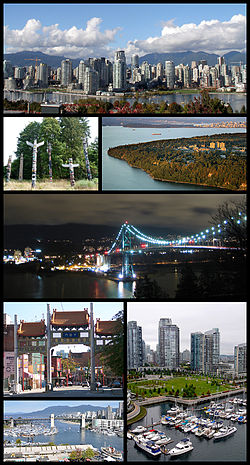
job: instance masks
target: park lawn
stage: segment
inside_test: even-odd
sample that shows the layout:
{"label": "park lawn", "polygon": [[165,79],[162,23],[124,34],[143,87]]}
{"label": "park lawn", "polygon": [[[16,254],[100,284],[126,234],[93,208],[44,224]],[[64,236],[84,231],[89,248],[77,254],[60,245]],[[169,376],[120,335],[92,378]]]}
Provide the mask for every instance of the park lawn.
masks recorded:
{"label": "park lawn", "polygon": [[[154,397],[158,395],[168,395],[170,389],[171,391],[173,386],[174,393],[179,389],[179,396],[182,397],[182,390],[187,385],[188,386],[192,384],[195,388],[195,392],[197,396],[207,394],[208,390],[211,394],[219,392],[233,388],[230,384],[220,384],[219,386],[213,385],[209,381],[213,381],[205,377],[196,376],[198,377],[175,377],[170,379],[150,380],[141,381],[130,383],[128,383],[128,387],[133,393],[147,397]],[[160,387],[160,393],[157,392]],[[221,383],[221,379],[217,382]],[[168,388],[166,393],[165,388]],[[156,389],[154,392],[154,387]],[[149,391],[152,390],[152,393]]]}
{"label": "park lawn", "polygon": [[86,179],[75,181],[75,185],[72,187],[69,180],[62,179],[54,180],[51,182],[47,179],[41,180],[37,180],[35,189],[31,189],[31,181],[25,180],[21,181],[17,180],[11,180],[8,182],[4,181],[4,190],[12,191],[13,190],[30,190],[34,191],[45,190],[52,190],[50,191],[58,190],[67,190],[71,191],[80,190],[98,190],[98,180],[99,179],[95,178],[90,181]]}

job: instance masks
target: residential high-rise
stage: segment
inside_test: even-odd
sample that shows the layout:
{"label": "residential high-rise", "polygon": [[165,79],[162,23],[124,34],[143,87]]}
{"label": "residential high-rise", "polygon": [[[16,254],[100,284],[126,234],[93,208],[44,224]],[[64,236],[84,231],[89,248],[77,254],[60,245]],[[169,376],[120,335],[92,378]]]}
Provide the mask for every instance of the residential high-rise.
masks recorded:
{"label": "residential high-rise", "polygon": [[68,59],[64,60],[62,60],[61,65],[61,85],[67,87],[72,81],[72,62]]}
{"label": "residential high-rise", "polygon": [[119,90],[125,90],[126,88],[126,61],[125,52],[121,50],[115,52],[115,58],[113,66],[113,88]]}
{"label": "residential high-rise", "polygon": [[216,371],[219,363],[220,351],[220,334],[218,328],[214,328],[211,330],[207,331],[204,333],[199,332],[191,333],[191,369],[195,371],[206,373],[211,373]]}
{"label": "residential high-rise", "polygon": [[173,62],[171,61],[165,61],[165,74],[167,86],[169,89],[173,89],[174,88],[175,78],[175,67]]}
{"label": "residential high-rise", "polygon": [[179,329],[176,325],[172,324],[172,320],[169,318],[161,318],[159,322],[158,333],[159,355],[159,360],[160,366],[165,367],[169,369],[176,369],[179,365]]}
{"label": "residential high-rise", "polygon": [[236,346],[235,345],[234,352],[234,365],[235,375],[238,376],[242,374],[246,373],[247,365],[247,347],[246,343],[244,343]]}
{"label": "residential high-rise", "polygon": [[83,84],[84,92],[85,93],[89,95],[95,95],[97,90],[98,90],[99,77],[98,72],[94,70],[87,66],[86,66],[84,74],[84,80]]}
{"label": "residential high-rise", "polygon": [[37,69],[37,81],[40,87],[47,87],[48,85],[48,68],[47,64],[43,63],[40,63]]}
{"label": "residential high-rise", "polygon": [[131,68],[138,68],[139,66],[139,56],[137,54],[133,54],[131,57]]}
{"label": "residential high-rise", "polygon": [[133,369],[142,366],[143,362],[143,355],[142,332],[142,327],[138,326],[136,321],[131,321],[127,323],[127,359],[128,369]]}

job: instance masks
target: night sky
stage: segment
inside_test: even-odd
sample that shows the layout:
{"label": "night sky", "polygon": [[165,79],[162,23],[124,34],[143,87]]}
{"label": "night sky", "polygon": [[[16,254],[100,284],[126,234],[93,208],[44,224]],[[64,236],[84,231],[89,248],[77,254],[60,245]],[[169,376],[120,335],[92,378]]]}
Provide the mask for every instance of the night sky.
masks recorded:
{"label": "night sky", "polygon": [[185,234],[198,232],[210,224],[211,215],[215,214],[217,207],[226,201],[239,201],[246,198],[244,194],[157,194],[43,194],[22,194],[4,194],[4,220],[6,226],[15,224],[56,225],[71,223],[78,223],[89,225],[103,225],[103,230],[105,234],[105,225],[120,229],[120,225],[126,220],[140,229],[150,231],[151,227],[153,231],[165,229],[166,233],[176,233]]}

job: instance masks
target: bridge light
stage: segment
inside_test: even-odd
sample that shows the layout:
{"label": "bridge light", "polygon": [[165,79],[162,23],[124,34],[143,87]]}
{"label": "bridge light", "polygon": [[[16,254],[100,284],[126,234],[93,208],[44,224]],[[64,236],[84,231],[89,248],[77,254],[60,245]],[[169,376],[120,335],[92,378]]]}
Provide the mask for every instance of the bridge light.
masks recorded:
{"label": "bridge light", "polygon": [[213,232],[213,235],[215,235],[215,232]]}
{"label": "bridge light", "polygon": [[224,220],[224,224],[227,224],[227,220]]}
{"label": "bridge light", "polygon": [[237,224],[240,224],[242,222],[239,220],[237,220]]}
{"label": "bridge light", "polygon": [[209,229],[206,229],[206,233],[210,232],[209,231]]}
{"label": "bridge light", "polygon": [[240,217],[242,213],[240,211],[239,213]]}
{"label": "bridge light", "polygon": [[213,227],[210,229],[214,230],[216,228]]}
{"label": "bridge light", "polygon": [[119,252],[121,250],[118,248],[117,247],[116,252]]}
{"label": "bridge light", "polygon": [[220,227],[222,225],[219,224],[216,226]]}
{"label": "bridge light", "polygon": [[221,231],[221,229],[218,229],[218,233],[222,232]]}
{"label": "bridge light", "polygon": [[235,217],[231,217],[232,221],[234,218]]}
{"label": "bridge light", "polygon": [[132,278],[136,278],[136,274],[134,272],[132,276],[134,277]]}
{"label": "bridge light", "polygon": [[117,276],[121,279],[123,279],[123,274],[121,273]]}
{"label": "bridge light", "polygon": [[247,216],[245,216],[244,218],[246,221],[247,217]]}

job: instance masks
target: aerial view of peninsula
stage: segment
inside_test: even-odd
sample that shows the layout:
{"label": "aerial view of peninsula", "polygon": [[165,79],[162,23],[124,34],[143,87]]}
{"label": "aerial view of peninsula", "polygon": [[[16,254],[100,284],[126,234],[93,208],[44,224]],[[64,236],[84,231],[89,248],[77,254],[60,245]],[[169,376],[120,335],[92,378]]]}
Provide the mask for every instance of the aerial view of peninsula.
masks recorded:
{"label": "aerial view of peninsula", "polygon": [[195,117],[191,118],[158,117],[138,118],[103,118],[103,189],[113,189],[118,188],[117,184],[119,180],[120,189],[169,190],[179,189],[184,190],[205,189],[218,190],[245,191],[247,186],[246,179],[246,121],[245,117],[227,118],[214,118],[210,117],[202,118]]}

